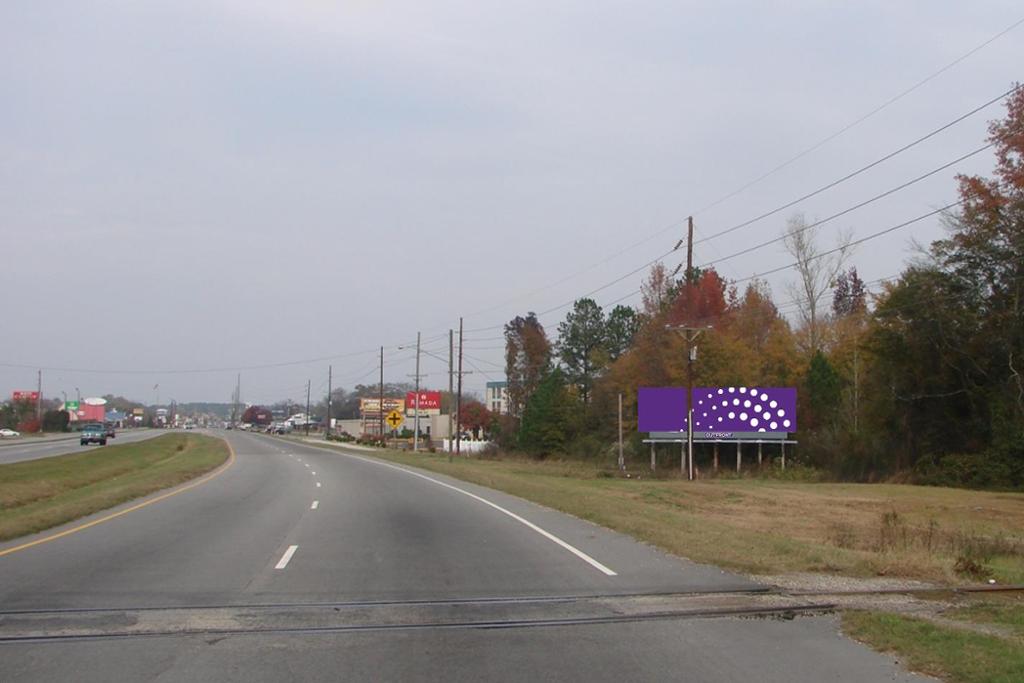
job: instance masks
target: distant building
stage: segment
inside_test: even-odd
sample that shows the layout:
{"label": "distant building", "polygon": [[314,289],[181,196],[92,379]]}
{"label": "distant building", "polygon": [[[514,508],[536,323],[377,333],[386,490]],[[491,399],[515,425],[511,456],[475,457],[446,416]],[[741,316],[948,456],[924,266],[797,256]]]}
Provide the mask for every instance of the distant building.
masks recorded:
{"label": "distant building", "polygon": [[501,415],[508,414],[508,404],[507,381],[490,381],[486,383],[485,398],[485,405],[492,413]]}

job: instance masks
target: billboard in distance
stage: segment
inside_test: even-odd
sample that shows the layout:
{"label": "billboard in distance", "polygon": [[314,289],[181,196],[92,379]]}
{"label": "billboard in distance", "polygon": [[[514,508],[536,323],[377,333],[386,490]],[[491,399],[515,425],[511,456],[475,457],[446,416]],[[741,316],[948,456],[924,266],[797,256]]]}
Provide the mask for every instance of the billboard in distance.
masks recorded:
{"label": "billboard in distance", "polygon": [[[421,416],[426,415],[439,415],[441,411],[441,391],[420,391],[418,395],[419,397],[419,412]],[[416,410],[416,402],[417,396],[416,392],[407,392],[405,400],[405,405],[407,414],[414,415]]]}
{"label": "billboard in distance", "polygon": [[[360,398],[360,412],[363,417],[371,415],[375,416],[379,416],[380,412],[380,400],[377,398]],[[400,412],[404,412],[405,408],[405,399],[384,397],[383,401],[385,414],[394,410],[398,410]]]}

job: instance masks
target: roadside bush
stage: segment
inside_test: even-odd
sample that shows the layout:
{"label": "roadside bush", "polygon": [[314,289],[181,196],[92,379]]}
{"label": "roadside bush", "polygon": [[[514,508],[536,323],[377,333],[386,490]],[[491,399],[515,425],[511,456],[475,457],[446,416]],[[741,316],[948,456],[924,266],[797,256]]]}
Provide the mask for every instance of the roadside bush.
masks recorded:
{"label": "roadside bush", "polygon": [[43,416],[42,427],[43,431],[50,432],[65,432],[69,431],[70,416],[68,412],[63,410],[47,410]]}
{"label": "roadside bush", "polygon": [[1016,444],[1012,446],[997,448],[973,454],[949,454],[931,462],[919,462],[914,471],[912,479],[914,483],[925,485],[978,489],[1020,489],[1024,484],[1024,445]]}
{"label": "roadside bush", "polygon": [[349,443],[357,440],[353,435],[343,431],[339,433],[331,434],[327,435],[327,440],[332,441],[338,442]]}

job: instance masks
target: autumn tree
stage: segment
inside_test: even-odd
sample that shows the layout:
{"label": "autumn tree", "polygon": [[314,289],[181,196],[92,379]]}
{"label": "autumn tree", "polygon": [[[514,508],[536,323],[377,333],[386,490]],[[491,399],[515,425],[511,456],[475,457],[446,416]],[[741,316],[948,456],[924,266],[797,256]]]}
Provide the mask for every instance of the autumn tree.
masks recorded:
{"label": "autumn tree", "polygon": [[[732,350],[724,361],[736,371],[739,384],[785,385],[793,383],[800,372],[793,333],[788,323],[781,315],[772,298],[768,284],[756,279],[749,282],[741,295],[735,292],[731,293],[728,309],[720,326],[723,335],[733,341]],[[727,378],[719,375],[705,378],[712,383],[723,383]],[[710,348],[706,342],[703,347]]]}
{"label": "autumn tree", "polygon": [[657,262],[652,266],[648,276],[641,285],[642,313],[648,319],[652,319],[666,312],[671,304],[675,290],[674,281],[663,263]]}
{"label": "autumn tree", "polygon": [[960,209],[947,217],[948,237],[932,244],[928,259],[909,268],[883,294],[875,312],[869,343],[876,363],[870,380],[888,389],[888,410],[873,412],[891,438],[903,464],[940,463],[944,455],[978,453],[985,468],[1005,467],[1004,486],[1024,482],[1024,345],[1024,90],[1018,88],[1007,100],[1007,118],[989,124],[989,139],[996,151],[995,177],[965,176],[959,177]]}
{"label": "autumn tree", "polygon": [[713,326],[722,318],[727,308],[726,297],[726,283],[713,268],[697,272],[692,282],[680,281],[678,292],[671,304],[665,322],[670,325]]}
{"label": "autumn tree", "polygon": [[260,406],[253,405],[246,409],[242,416],[242,422],[257,425],[268,425],[272,420],[272,414],[270,409]]}
{"label": "autumn tree", "polygon": [[506,342],[506,375],[510,414],[517,417],[521,415],[524,405],[538,385],[541,379],[551,366],[552,346],[543,327],[534,313],[530,312],[526,317],[518,316],[505,325],[504,335]]}
{"label": "autumn tree", "polygon": [[482,431],[486,431],[490,426],[493,418],[492,414],[480,400],[471,399],[462,402],[459,417],[461,425],[460,429],[469,430],[477,440],[482,436]]}
{"label": "autumn tree", "polygon": [[985,353],[977,359],[985,374],[992,392],[991,402],[994,436],[999,441],[1014,441],[1024,447],[1024,433],[1019,426],[1024,423],[1024,89],[1019,85],[1007,101],[1007,117],[990,123],[988,141],[994,144],[996,156],[995,178],[961,175],[958,179],[962,204],[959,213],[951,217],[952,235],[934,244],[933,253],[940,268],[951,276],[958,288],[972,291],[980,301],[984,315],[977,333],[985,342]]}

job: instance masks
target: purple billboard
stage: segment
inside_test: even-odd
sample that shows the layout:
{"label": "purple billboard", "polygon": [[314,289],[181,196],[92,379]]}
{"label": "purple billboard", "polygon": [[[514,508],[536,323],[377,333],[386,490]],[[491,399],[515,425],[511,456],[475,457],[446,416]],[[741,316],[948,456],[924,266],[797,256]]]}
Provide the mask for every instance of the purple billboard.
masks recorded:
{"label": "purple billboard", "polygon": [[796,420],[797,390],[791,387],[705,387],[693,389],[694,431],[711,432],[795,432],[797,428]]}
{"label": "purple billboard", "polygon": [[639,387],[638,392],[638,430],[645,432],[658,432],[681,431],[686,429],[687,399],[687,392],[685,388],[675,387]]}
{"label": "purple billboard", "polygon": [[[796,414],[797,392],[793,387],[703,387],[693,389],[692,403],[694,418],[694,432],[767,433],[791,433],[797,430]],[[686,389],[678,387],[641,387],[638,391],[638,432],[664,432],[685,431],[687,427],[687,410]]]}

